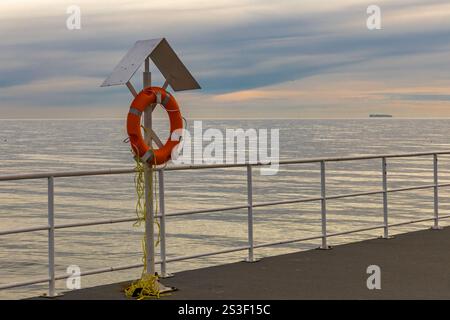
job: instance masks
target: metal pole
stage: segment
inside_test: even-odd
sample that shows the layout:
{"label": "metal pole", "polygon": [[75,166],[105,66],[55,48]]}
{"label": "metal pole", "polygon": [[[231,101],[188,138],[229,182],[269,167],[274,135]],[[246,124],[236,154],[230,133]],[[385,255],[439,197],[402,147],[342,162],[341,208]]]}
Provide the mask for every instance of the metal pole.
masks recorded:
{"label": "metal pole", "polygon": [[247,166],[247,187],[248,221],[248,243],[249,247],[248,252],[248,256],[247,261],[250,262],[254,262],[254,250],[253,227],[253,196],[252,173],[252,167],[249,163]]}
{"label": "metal pole", "polygon": [[439,224],[439,195],[438,190],[439,192],[438,183],[438,158],[437,154],[433,154],[433,158],[434,184],[434,224],[433,229],[439,230],[440,229]]}
{"label": "metal pole", "polygon": [[48,264],[49,278],[49,282],[48,297],[56,297],[55,284],[55,263],[54,230],[54,225],[55,227],[54,220],[54,177],[48,177],[48,227],[49,225],[48,234]]}
{"label": "metal pole", "polygon": [[[152,188],[151,184],[153,171],[150,165],[145,165],[145,169],[144,173],[145,177],[146,217],[145,223],[146,253],[146,270],[147,274],[155,274],[155,266],[154,233],[154,223],[153,200]],[[145,61],[145,69],[143,75],[143,84],[145,88],[151,85],[151,75],[149,71],[149,57]],[[147,107],[144,113],[144,127],[150,129],[152,128],[152,108]],[[153,143],[149,131],[144,133],[146,142],[149,146]]]}
{"label": "metal pole", "polygon": [[149,69],[149,58],[147,57],[145,61],[143,76],[143,87],[145,88],[151,86],[151,73]]}
{"label": "metal pole", "polygon": [[388,210],[387,189],[387,165],[386,158],[382,156],[382,179],[383,199],[383,217],[384,233],[383,238],[387,239],[388,237],[389,239],[389,233],[388,214]]}
{"label": "metal pole", "polygon": [[320,164],[321,187],[321,215],[322,237],[322,242],[321,249],[329,249],[328,245],[327,244],[327,219],[326,214],[327,216],[326,201],[326,189],[325,168],[325,161],[321,161]]}
{"label": "metal pole", "polygon": [[160,222],[160,244],[161,266],[161,277],[168,277],[167,269],[166,268],[167,264],[166,257],[166,245],[165,214],[165,196],[164,191],[164,171],[160,169],[159,173],[159,200]]}

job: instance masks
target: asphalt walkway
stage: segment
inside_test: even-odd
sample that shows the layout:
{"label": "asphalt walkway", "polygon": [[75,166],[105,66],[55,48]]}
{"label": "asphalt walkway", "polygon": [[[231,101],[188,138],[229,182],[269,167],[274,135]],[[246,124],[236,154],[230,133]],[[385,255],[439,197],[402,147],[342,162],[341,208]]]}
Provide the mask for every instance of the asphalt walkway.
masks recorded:
{"label": "asphalt walkway", "polygon": [[[174,277],[161,280],[164,285],[177,287],[178,291],[160,299],[450,299],[450,226],[441,230],[425,230],[398,235],[391,239],[376,239],[337,246],[329,250],[312,250],[265,258],[255,263],[240,262],[176,273]],[[67,292],[57,299],[125,299],[123,289],[130,281]],[[368,290],[366,283],[368,277],[367,268],[371,265],[378,265],[381,271],[381,290]]]}

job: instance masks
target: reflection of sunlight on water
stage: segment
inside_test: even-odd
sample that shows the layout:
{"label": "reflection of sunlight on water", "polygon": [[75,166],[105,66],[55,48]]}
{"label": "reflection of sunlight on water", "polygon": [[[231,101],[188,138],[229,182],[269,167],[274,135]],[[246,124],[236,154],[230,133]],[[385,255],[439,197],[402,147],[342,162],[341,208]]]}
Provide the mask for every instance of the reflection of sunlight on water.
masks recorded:
{"label": "reflection of sunlight on water", "polygon": [[[383,121],[361,120],[303,120],[207,121],[203,126],[220,128],[280,128],[280,156],[285,159],[360,154],[393,153],[450,149],[446,141],[449,129],[446,120],[388,120]],[[1,122],[0,174],[66,170],[80,170],[128,167],[133,165],[128,146],[122,142],[124,136],[123,121],[102,120],[98,121],[29,121],[26,126],[11,121]],[[55,212],[57,224],[99,219],[134,217],[135,195],[132,175],[55,178]],[[140,262],[142,228],[133,228],[131,223],[56,230],[56,262],[57,274],[64,273],[67,265],[76,264],[87,270]],[[246,183],[245,168],[218,169],[166,173],[166,213],[242,204],[246,204]],[[247,211],[243,209],[234,211],[207,213],[167,219],[167,251],[169,257],[198,254],[246,244],[247,230]],[[256,243],[279,241],[316,235],[320,234],[320,202],[254,208],[254,230]],[[44,179],[0,183],[0,230],[47,224],[47,183]],[[0,237],[0,282],[4,283],[47,276],[47,242],[46,231]],[[282,166],[277,176],[259,176],[259,169],[254,171],[254,203],[306,197],[318,197],[320,193],[318,164]],[[372,195],[328,201],[329,232],[341,232],[382,223],[382,195]],[[327,163],[327,195],[379,190],[381,186],[380,160]],[[389,194],[390,224],[434,215],[432,189]],[[388,161],[389,188],[397,188],[432,183],[432,162],[430,156]],[[245,257],[245,251],[168,264],[171,272],[241,260]],[[141,271],[137,269],[82,278],[82,285],[87,286],[118,281],[137,277]],[[273,255],[317,247],[320,240],[261,249],[256,250],[258,256]],[[46,284],[1,291],[0,298],[32,296],[45,292]],[[362,233],[329,238],[332,245],[361,240],[381,235],[381,229]],[[450,182],[450,157],[441,156],[440,164],[440,183]],[[393,233],[404,232],[429,227],[431,222],[391,229]],[[450,190],[443,188],[440,192],[442,214],[446,214],[450,208],[446,200]],[[64,281],[57,281],[59,290],[64,290]],[[420,134],[411,129],[421,127]]]}

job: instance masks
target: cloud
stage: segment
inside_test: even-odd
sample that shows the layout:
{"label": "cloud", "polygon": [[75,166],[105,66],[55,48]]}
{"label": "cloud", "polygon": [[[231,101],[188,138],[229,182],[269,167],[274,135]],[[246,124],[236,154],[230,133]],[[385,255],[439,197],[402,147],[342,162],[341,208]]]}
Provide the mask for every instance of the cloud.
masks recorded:
{"label": "cloud", "polygon": [[[426,86],[444,87],[449,84],[447,78],[450,48],[450,5],[445,1],[431,0],[381,1],[377,3],[382,9],[382,31],[368,31],[365,25],[366,9],[372,1],[360,0],[341,0],[267,1],[263,0],[177,1],[78,1],[82,11],[82,30],[69,32],[65,27],[66,8],[72,1],[49,1],[3,0],[0,5],[0,118],[16,112],[18,106],[77,108],[92,105],[106,113],[115,103],[117,108],[129,104],[129,95],[125,88],[97,88],[136,39],[166,36],[202,86],[202,92],[176,94],[181,100],[195,106],[192,113],[198,116],[216,114],[225,115],[233,109],[232,115],[244,114],[243,107],[252,110],[265,101],[284,101],[278,109],[286,116],[303,116],[302,110],[313,108],[312,114],[328,116],[334,107],[334,114],[346,114],[365,113],[380,101],[445,103],[446,92],[438,93],[434,97],[415,93],[415,89]],[[154,84],[160,84],[164,79],[153,69]],[[392,92],[399,89],[410,90],[398,96]],[[141,85],[141,78],[133,79],[137,88]],[[407,113],[407,105],[397,109]],[[271,109],[268,105],[264,114],[269,114]]]}
{"label": "cloud", "polygon": [[420,101],[430,101],[432,102],[437,101],[450,102],[450,94],[422,94],[411,93],[407,94],[394,94],[386,95],[389,99],[398,100]]}

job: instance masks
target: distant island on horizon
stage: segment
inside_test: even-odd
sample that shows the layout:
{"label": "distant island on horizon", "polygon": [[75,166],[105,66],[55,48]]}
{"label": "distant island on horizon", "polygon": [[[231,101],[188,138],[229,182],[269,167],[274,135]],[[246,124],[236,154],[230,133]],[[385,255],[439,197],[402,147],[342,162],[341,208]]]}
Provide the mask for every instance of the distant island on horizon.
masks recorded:
{"label": "distant island on horizon", "polygon": [[392,118],[393,116],[389,114],[370,114],[369,117],[372,118]]}

